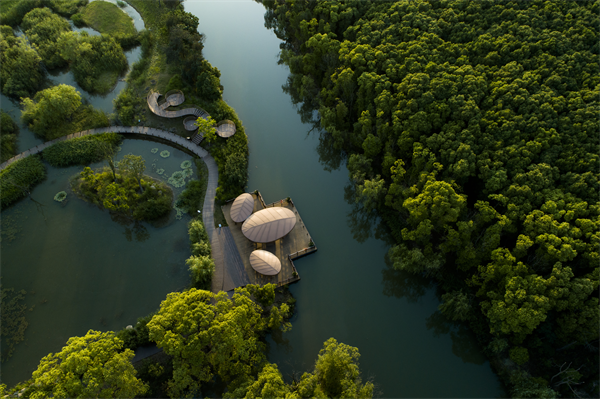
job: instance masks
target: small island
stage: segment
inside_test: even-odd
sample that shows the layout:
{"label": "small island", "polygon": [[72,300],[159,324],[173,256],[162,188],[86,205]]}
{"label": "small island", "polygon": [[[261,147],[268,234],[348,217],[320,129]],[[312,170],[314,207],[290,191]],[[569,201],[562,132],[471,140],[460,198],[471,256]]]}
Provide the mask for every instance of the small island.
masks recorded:
{"label": "small island", "polygon": [[145,162],[142,157],[129,154],[116,164],[109,159],[109,168],[94,170],[87,166],[71,183],[72,190],[81,198],[98,206],[137,220],[154,220],[170,213],[173,196],[173,191],[165,183],[143,174],[145,170]]}

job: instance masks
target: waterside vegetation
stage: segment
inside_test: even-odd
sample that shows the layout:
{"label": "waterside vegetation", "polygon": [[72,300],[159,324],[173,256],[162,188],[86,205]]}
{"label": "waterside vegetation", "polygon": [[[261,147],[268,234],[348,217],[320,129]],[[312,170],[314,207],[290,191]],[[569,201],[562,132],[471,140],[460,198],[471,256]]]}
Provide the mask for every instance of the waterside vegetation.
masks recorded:
{"label": "waterside vegetation", "polygon": [[1,111],[0,114],[0,162],[4,162],[15,155],[17,150],[17,141],[19,130],[17,123],[14,121],[8,113]]}
{"label": "waterside vegetation", "polygon": [[287,2],[264,0],[266,24],[283,40],[281,59],[292,71],[286,87],[303,118],[323,128],[319,150],[326,167],[337,168],[346,159],[351,182],[347,191],[357,213],[372,221],[379,214],[394,243],[388,255],[395,269],[437,279],[442,296],[440,311],[450,322],[469,324],[515,397],[575,397],[598,396],[599,252],[600,232],[598,102],[600,92],[598,2],[508,1],[450,2],[430,1],[392,2],[331,1],[327,2]]}
{"label": "waterside vegetation", "polygon": [[0,211],[21,199],[30,195],[33,187],[43,181],[46,176],[46,169],[39,156],[32,155],[25,158],[15,161],[0,171]]}

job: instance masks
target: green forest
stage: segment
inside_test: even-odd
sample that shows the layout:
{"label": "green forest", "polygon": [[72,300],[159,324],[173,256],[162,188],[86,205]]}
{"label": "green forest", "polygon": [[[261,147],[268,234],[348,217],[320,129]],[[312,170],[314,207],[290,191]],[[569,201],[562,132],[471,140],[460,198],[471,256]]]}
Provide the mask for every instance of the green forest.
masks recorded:
{"label": "green forest", "polygon": [[517,397],[585,397],[598,395],[599,275],[600,214],[598,101],[600,86],[598,2],[506,1],[404,1],[390,2],[336,1],[261,1],[267,8],[265,23],[282,41],[280,59],[292,72],[285,87],[304,119],[321,128],[320,160],[330,169],[346,163],[351,181],[347,196],[365,220],[378,214],[394,243],[388,255],[395,268],[436,279],[441,292],[440,313],[457,323],[467,323],[476,334],[496,370]]}

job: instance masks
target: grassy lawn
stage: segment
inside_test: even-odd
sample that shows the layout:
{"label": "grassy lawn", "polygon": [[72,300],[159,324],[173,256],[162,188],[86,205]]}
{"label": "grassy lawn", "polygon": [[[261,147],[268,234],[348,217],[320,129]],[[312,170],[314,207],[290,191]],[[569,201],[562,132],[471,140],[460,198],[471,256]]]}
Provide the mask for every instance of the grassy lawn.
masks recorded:
{"label": "grassy lawn", "polygon": [[96,1],[88,4],[82,12],[83,19],[86,24],[101,33],[108,34],[114,36],[135,36],[137,32],[134,26],[132,18],[115,5],[111,3],[103,1]]}

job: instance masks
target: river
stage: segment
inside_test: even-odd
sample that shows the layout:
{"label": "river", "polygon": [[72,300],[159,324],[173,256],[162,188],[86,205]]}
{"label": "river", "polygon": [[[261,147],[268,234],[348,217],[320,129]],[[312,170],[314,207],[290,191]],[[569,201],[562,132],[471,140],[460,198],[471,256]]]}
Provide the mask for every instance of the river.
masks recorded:
{"label": "river", "polygon": [[330,171],[318,155],[319,134],[308,134],[312,126],[303,124],[289,96],[281,90],[289,74],[288,68],[277,64],[280,40],[264,26],[264,7],[252,1],[205,1],[189,0],[184,3],[186,10],[199,17],[199,31],[206,35],[204,57],[221,71],[225,100],[237,111],[249,137],[250,157],[248,190],[259,189],[268,203],[291,196],[319,250],[314,254],[295,262],[302,280],[290,288],[297,300],[297,314],[292,321],[292,331],[283,335],[287,342],[277,344],[270,341],[269,361],[277,363],[287,379],[294,372],[311,371],[324,341],[331,337],[359,349],[363,379],[372,378],[381,397],[493,397],[506,396],[501,384],[482,353],[473,335],[464,328],[448,327],[436,312],[439,302],[433,285],[422,279],[392,270],[384,260],[390,245],[371,236],[363,240],[367,230],[352,228],[356,221],[350,214],[353,208],[344,198],[344,188],[349,182],[345,165]]}

